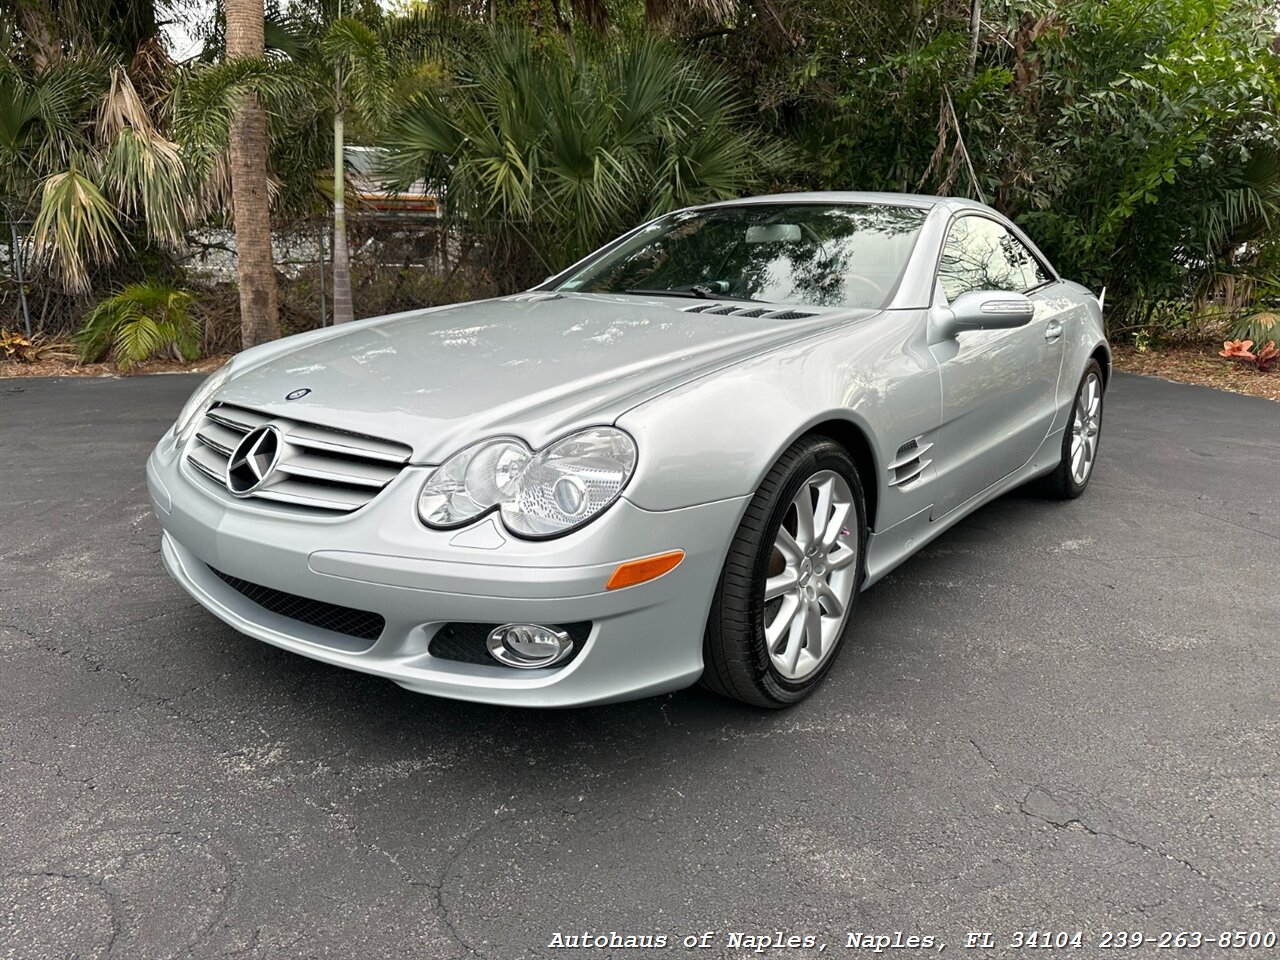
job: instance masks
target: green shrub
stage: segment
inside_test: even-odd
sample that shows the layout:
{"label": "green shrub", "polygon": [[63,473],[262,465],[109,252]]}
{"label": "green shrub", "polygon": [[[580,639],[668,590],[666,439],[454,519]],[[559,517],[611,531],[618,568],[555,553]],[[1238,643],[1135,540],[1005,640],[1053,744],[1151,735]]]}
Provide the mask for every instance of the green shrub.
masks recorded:
{"label": "green shrub", "polygon": [[74,337],[82,362],[98,361],[109,353],[120,370],[127,370],[135,364],[162,355],[189,361],[197,359],[200,354],[200,324],[190,310],[196,298],[191,292],[153,281],[129,284],[117,293],[101,301],[87,313],[82,329]]}
{"label": "green shrub", "polygon": [[1258,312],[1241,319],[1233,329],[1233,338],[1237,340],[1252,340],[1255,344],[1264,345],[1271,340],[1280,343],[1280,313],[1270,312]]}

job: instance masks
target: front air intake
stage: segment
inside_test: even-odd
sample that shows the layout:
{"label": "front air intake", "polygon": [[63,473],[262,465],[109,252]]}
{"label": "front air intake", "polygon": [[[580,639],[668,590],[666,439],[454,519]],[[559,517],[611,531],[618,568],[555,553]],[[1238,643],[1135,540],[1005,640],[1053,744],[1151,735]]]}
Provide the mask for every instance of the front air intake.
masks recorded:
{"label": "front air intake", "polygon": [[209,570],[232,589],[251,602],[271,613],[323,630],[369,642],[365,648],[379,637],[385,628],[385,619],[379,614],[300,596],[232,576],[210,565]]}

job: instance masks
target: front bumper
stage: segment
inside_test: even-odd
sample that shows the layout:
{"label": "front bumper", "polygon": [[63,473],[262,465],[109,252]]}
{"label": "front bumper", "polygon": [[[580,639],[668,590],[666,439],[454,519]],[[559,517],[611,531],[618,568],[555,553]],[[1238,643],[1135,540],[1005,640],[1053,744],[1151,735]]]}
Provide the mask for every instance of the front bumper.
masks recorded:
{"label": "front bumper", "polygon": [[[622,499],[603,516],[563,538],[533,543],[512,538],[490,517],[460,531],[431,531],[416,519],[416,498],[429,470],[408,466],[368,506],[340,518],[300,516],[221,492],[182,461],[182,450],[166,436],[147,462],[148,487],[163,531],[162,554],[166,569],[193,598],[240,632],[314,659],[384,677],[416,692],[501,705],[551,707],[587,705],[650,695],[690,685],[702,672],[702,631],[728,546],[748,498],[736,498],[678,510],[651,512]],[[563,666],[526,671],[435,657],[428,649],[434,633],[446,623],[567,622],[591,621],[592,627],[581,652]],[[213,571],[286,593],[382,615],[386,625],[374,641],[355,640],[264,609]],[[677,569],[653,582],[605,592],[604,584],[619,562],[681,548],[687,556]]]}

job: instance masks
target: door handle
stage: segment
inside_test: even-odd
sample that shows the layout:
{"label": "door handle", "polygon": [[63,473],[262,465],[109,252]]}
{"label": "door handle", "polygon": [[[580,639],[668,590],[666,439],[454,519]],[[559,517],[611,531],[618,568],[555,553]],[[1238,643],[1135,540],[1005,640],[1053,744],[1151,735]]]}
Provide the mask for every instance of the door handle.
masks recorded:
{"label": "door handle", "polygon": [[1061,337],[1064,331],[1064,327],[1061,321],[1057,319],[1052,319],[1047,324],[1044,331],[1045,340],[1051,342]]}

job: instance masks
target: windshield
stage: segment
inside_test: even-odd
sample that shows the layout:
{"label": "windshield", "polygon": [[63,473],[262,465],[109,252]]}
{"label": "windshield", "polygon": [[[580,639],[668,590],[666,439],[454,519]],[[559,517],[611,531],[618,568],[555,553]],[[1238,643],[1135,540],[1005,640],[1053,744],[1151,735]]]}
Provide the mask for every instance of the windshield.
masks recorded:
{"label": "windshield", "polygon": [[563,291],[648,294],[835,307],[883,307],[895,290],[927,211],[911,207],[865,204],[752,204],[681,212],[654,222],[617,247],[585,266],[556,288]]}

